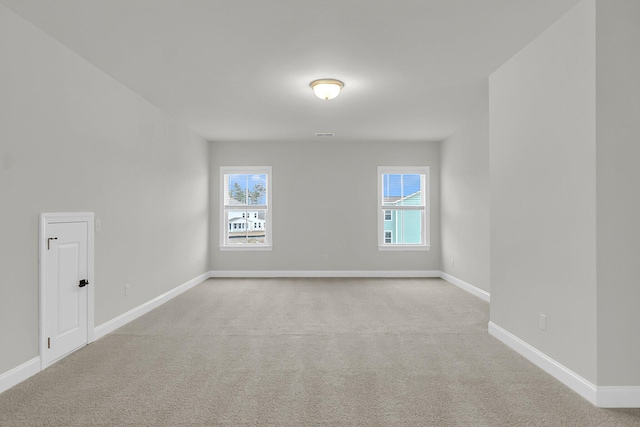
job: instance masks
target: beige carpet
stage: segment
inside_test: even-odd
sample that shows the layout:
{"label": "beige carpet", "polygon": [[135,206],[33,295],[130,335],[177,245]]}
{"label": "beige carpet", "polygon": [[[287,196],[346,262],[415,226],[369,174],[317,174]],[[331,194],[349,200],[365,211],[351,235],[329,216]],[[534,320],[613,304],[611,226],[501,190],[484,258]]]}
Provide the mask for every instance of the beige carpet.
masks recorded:
{"label": "beige carpet", "polygon": [[217,280],[206,282],[104,338],[80,350],[37,375],[0,395],[0,426],[171,426],[194,425],[263,426],[267,425],[332,426],[640,426],[640,409],[608,410],[596,408],[487,334],[488,304],[439,279],[313,279]]}

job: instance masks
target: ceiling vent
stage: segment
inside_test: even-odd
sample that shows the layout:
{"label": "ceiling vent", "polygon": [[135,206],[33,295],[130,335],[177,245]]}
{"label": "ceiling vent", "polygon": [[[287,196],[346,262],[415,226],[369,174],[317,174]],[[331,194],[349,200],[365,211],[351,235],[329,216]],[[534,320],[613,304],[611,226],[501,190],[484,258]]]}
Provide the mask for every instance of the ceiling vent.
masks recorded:
{"label": "ceiling vent", "polygon": [[334,135],[334,133],[315,133],[315,136],[318,137],[333,137]]}

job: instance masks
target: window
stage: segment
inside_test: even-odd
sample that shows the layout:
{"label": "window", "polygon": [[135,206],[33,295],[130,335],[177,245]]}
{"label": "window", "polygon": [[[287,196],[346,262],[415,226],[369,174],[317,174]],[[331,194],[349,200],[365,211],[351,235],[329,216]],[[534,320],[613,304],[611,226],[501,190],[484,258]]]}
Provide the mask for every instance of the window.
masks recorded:
{"label": "window", "polygon": [[424,166],[417,167],[378,167],[378,242],[379,250],[430,250],[429,231],[429,168]]}
{"label": "window", "polygon": [[220,167],[221,199],[220,250],[270,250],[272,246],[271,235],[271,167]]}

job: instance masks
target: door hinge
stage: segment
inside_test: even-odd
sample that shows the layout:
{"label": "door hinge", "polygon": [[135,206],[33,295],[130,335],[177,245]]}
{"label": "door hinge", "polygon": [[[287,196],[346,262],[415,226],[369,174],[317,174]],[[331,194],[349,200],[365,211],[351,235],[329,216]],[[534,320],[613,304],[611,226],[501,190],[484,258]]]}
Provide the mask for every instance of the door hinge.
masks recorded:
{"label": "door hinge", "polygon": [[51,240],[56,240],[59,238],[55,237],[53,238],[48,238],[47,241],[47,250],[50,250],[50,244]]}
{"label": "door hinge", "polygon": [[48,349],[50,349],[50,336],[48,339]]}

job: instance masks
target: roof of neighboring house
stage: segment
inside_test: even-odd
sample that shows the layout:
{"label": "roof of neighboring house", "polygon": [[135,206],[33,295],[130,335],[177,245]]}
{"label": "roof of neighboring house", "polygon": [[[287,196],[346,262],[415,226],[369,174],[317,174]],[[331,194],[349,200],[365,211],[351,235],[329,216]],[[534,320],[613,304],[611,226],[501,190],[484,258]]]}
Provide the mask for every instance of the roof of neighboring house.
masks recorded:
{"label": "roof of neighboring house", "polygon": [[230,224],[231,223],[238,222],[254,222],[253,219],[249,218],[237,217],[229,219]]}
{"label": "roof of neighboring house", "polygon": [[416,192],[411,194],[403,197],[401,196],[392,196],[384,197],[383,199],[383,203],[396,203],[400,201],[405,200],[420,194],[421,192],[422,191],[418,191]]}

